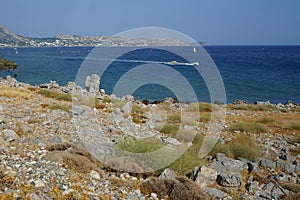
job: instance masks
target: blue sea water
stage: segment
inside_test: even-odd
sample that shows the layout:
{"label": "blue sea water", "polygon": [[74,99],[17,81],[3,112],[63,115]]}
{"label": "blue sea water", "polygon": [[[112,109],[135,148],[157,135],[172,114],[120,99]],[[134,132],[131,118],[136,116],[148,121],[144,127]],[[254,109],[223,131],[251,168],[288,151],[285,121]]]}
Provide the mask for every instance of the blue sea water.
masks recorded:
{"label": "blue sea water", "polygon": [[[248,100],[249,102],[269,100],[274,103],[285,102],[290,99],[297,103],[300,103],[300,46],[205,46],[204,48],[210,55],[216,64],[224,82],[228,103],[232,102],[236,99]],[[78,70],[84,59],[93,49],[93,47],[38,47],[34,48],[18,48],[18,55],[14,48],[0,48],[0,55],[14,61],[19,65],[17,80],[29,83],[33,85],[44,83],[54,80],[63,85],[70,81],[74,81]],[[101,78],[101,88],[105,89],[107,93],[111,93],[114,86],[122,74],[140,64],[137,62],[113,62]],[[195,76],[196,72],[193,67],[179,66],[171,66],[186,77],[187,77],[197,94],[199,101],[203,101],[210,102],[209,94],[204,81],[201,80],[201,76]],[[145,49],[123,56],[122,59],[143,60],[152,60],[164,62],[172,60],[180,61],[180,58],[162,51],[151,48],[152,49]],[[169,89],[162,86],[152,84],[141,87],[133,95],[140,99],[160,100],[168,96],[174,97],[174,94]],[[5,77],[6,73],[0,72],[0,76]]]}

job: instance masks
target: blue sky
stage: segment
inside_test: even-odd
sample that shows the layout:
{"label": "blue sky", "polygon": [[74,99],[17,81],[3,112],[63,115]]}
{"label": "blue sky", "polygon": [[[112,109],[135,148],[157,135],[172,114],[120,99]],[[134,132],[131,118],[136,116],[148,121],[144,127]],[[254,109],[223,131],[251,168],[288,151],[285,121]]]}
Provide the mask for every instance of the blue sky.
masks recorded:
{"label": "blue sky", "polygon": [[179,31],[199,41],[204,41],[210,44],[300,44],[300,0],[180,0],[78,0],[8,0],[1,2],[0,25],[7,27],[10,30],[20,35],[36,37],[42,37],[53,36],[57,34],[64,33],[79,35],[112,35],[133,28],[151,26],[169,28]]}

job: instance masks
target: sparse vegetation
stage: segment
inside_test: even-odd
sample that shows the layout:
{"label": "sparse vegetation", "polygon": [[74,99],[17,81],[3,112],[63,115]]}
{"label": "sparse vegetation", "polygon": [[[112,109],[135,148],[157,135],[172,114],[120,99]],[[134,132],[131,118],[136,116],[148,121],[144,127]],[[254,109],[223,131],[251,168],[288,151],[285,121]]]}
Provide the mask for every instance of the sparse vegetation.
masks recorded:
{"label": "sparse vegetation", "polygon": [[42,95],[43,96],[50,98],[53,98],[57,100],[63,101],[67,101],[71,102],[72,100],[72,96],[69,94],[64,94],[55,92],[57,91],[43,89],[38,92],[38,93]]}
{"label": "sparse vegetation", "polygon": [[166,123],[160,130],[161,133],[167,134],[171,136],[175,136],[179,129],[179,125],[178,124]]}
{"label": "sparse vegetation", "polygon": [[47,107],[52,110],[57,110],[58,109],[68,112],[71,108],[73,106],[66,104],[55,104],[51,105],[48,105]]}
{"label": "sparse vegetation", "polygon": [[266,132],[268,131],[267,127],[262,124],[250,122],[236,122],[232,124],[231,123],[230,130],[233,131],[237,131],[253,133],[259,133]]}
{"label": "sparse vegetation", "polygon": [[234,104],[232,105],[228,105],[228,108],[230,108],[234,110],[240,110],[257,111],[270,111],[275,110],[275,107],[271,105],[267,105],[259,104],[255,105],[249,104]]}
{"label": "sparse vegetation", "polygon": [[200,199],[211,199],[211,197],[209,196],[200,188],[193,182],[187,178],[182,176],[183,177],[177,177],[174,179],[159,179],[154,177],[149,180],[142,183],[140,187],[142,192],[146,195],[150,195],[151,193],[155,193],[157,194],[159,199],[166,199],[175,200],[179,199],[183,200]]}
{"label": "sparse vegetation", "polygon": [[258,123],[266,124],[270,125],[268,124],[274,124],[276,122],[274,118],[268,117],[263,117],[257,120]]}
{"label": "sparse vegetation", "polygon": [[236,159],[240,157],[252,160],[254,160],[260,156],[261,156],[261,153],[258,148],[256,141],[254,137],[249,135],[238,135],[228,143],[222,144],[219,141],[210,153],[211,155],[215,155],[217,153],[223,153],[227,155],[229,157]]}
{"label": "sparse vegetation", "polygon": [[136,153],[143,153],[152,152],[157,150],[164,146],[163,145],[159,140],[153,138],[141,140],[130,137],[123,140],[118,141],[117,143],[117,147],[121,149],[125,150],[129,152]]}
{"label": "sparse vegetation", "polygon": [[292,123],[294,124],[290,124],[285,127],[286,129],[291,130],[295,130],[300,131],[300,124],[296,124]]}
{"label": "sparse vegetation", "polygon": [[146,122],[147,118],[145,115],[146,111],[146,109],[144,109],[139,106],[135,104],[133,104],[131,114],[133,122],[138,123],[136,124],[141,124]]}

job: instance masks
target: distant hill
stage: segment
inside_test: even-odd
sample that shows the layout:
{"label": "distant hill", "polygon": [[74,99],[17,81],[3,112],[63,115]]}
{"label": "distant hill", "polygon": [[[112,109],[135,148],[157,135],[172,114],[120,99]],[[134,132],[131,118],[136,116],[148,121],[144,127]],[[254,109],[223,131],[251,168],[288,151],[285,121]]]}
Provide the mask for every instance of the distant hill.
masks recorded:
{"label": "distant hill", "polygon": [[178,39],[164,38],[151,39],[147,38],[132,39],[126,38],[117,37],[97,36],[80,36],[64,34],[57,35],[53,37],[47,38],[34,38],[21,36],[14,33],[8,30],[7,28],[0,26],[0,47],[31,47],[54,46],[180,46],[195,45],[193,44],[189,44],[185,43]]}

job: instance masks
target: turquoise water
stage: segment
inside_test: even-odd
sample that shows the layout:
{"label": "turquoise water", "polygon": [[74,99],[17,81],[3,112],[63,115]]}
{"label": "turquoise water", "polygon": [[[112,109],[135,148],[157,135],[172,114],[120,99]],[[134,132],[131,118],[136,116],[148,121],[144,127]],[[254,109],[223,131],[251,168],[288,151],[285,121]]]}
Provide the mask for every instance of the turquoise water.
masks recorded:
{"label": "turquoise water", "polygon": [[[227,98],[227,102],[232,102],[236,99],[243,99],[251,102],[258,101],[265,101],[269,100],[274,103],[282,102],[283,103],[290,99],[297,103],[300,103],[300,46],[206,46],[204,47],[213,59],[217,66],[221,74],[225,86]],[[55,80],[62,86],[70,81],[74,81],[78,70],[84,59],[93,48],[91,47],[51,47],[43,48],[18,48],[18,55],[13,48],[4,48],[0,49],[0,54],[5,57],[15,61],[19,66],[17,80],[35,85]],[[114,86],[120,77],[129,70],[139,65],[141,63],[133,62],[113,62],[101,78],[101,88],[105,89],[107,93],[111,93]],[[197,93],[198,101],[203,101],[210,102],[209,94],[205,84],[201,77],[196,75],[195,68],[177,65],[171,66],[187,78]],[[173,60],[179,61],[180,58],[162,51],[151,48],[135,52],[122,57],[122,59],[150,60],[163,62]],[[139,88],[133,95],[140,99],[160,100],[168,96],[174,97],[173,93],[165,87],[152,84]],[[5,76],[3,72],[0,75]]]}

